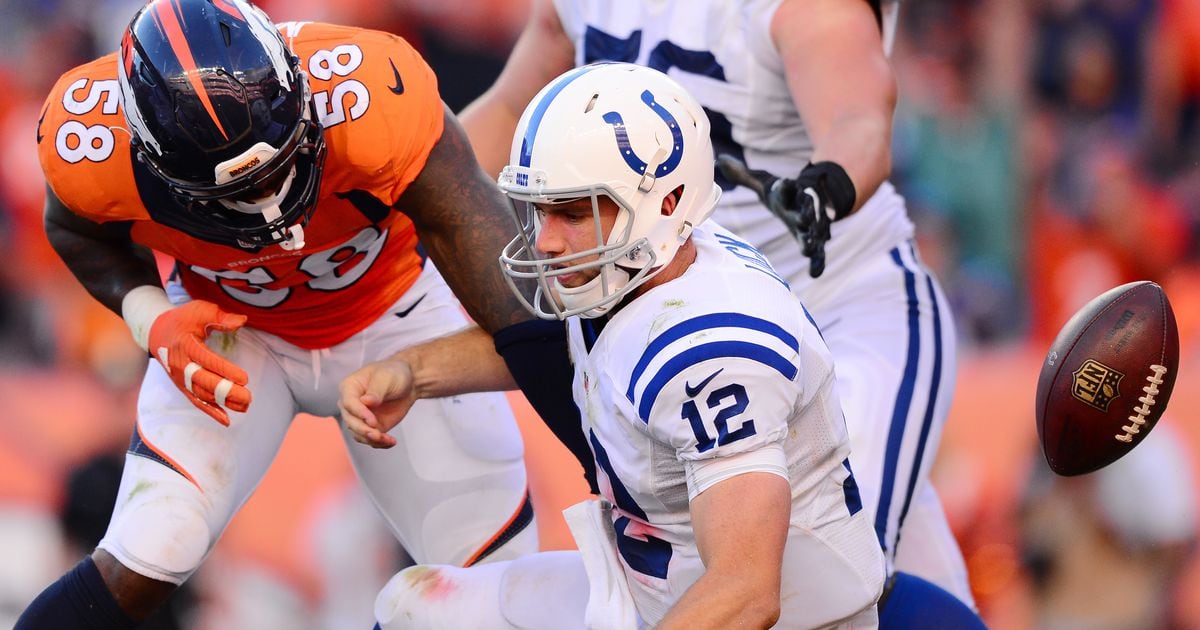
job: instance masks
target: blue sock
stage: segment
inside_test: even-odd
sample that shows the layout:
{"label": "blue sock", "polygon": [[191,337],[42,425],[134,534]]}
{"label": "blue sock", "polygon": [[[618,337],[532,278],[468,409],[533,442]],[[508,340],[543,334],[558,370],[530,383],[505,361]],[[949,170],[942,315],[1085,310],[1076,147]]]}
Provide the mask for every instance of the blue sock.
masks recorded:
{"label": "blue sock", "polygon": [[978,615],[960,600],[947,591],[919,577],[898,571],[893,577],[893,583],[880,602],[880,630],[906,630],[910,629],[931,630],[986,630],[986,626]]}
{"label": "blue sock", "polygon": [[132,630],[138,624],[122,611],[103,580],[92,558],[88,556],[47,588],[28,606],[17,621],[14,630]]}

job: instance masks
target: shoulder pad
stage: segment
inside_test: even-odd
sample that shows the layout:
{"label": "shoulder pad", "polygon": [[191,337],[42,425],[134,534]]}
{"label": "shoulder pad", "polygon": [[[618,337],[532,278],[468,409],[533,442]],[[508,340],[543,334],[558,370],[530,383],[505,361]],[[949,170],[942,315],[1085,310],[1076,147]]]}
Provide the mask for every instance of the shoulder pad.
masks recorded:
{"label": "shoulder pad", "polygon": [[146,219],[147,215],[138,195],[133,176],[129,133],[119,104],[116,57],[114,53],[64,73],[52,89],[44,105],[37,129],[38,155],[47,183],[64,204],[75,213],[97,222]]}

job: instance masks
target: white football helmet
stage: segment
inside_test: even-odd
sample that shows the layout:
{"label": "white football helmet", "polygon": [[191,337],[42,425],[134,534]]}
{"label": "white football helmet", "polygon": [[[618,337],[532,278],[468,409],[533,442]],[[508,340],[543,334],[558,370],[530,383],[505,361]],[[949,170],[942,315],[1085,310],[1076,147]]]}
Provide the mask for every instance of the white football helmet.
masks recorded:
{"label": "white football helmet", "polygon": [[[722,191],[714,182],[714,157],[709,135],[710,125],[704,110],[685,89],[660,71],[631,64],[605,63],[579,67],[560,76],[544,87],[527,107],[516,129],[508,165],[501,171],[498,184],[511,200],[522,230],[504,250],[499,260],[511,289],[537,317],[559,320],[575,314],[589,319],[605,314],[633,289],[650,278],[671,261],[694,227],[710,216]],[[555,203],[591,197],[598,243],[594,249],[553,258],[540,258],[534,247],[540,226],[534,204]],[[610,197],[621,210],[606,241],[601,234],[598,194]],[[555,281],[558,276],[598,267],[601,272],[591,281],[577,288],[567,288]],[[666,217],[661,213],[663,198],[683,186],[674,212]],[[518,280],[537,280],[529,298]]]}

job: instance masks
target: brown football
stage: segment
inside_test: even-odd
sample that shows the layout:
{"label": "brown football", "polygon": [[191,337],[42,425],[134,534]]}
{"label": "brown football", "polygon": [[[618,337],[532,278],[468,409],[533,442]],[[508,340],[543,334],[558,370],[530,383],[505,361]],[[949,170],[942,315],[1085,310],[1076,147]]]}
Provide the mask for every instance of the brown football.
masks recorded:
{"label": "brown football", "polygon": [[1141,281],[1118,286],[1091,300],[1063,326],[1043,362],[1037,386],[1036,416],[1039,439],[1050,469],[1063,476],[1084,474],[1105,467],[1133,449],[1157,423],[1167,405],[1177,377],[1179,342],[1175,317],[1163,289],[1153,282]]}

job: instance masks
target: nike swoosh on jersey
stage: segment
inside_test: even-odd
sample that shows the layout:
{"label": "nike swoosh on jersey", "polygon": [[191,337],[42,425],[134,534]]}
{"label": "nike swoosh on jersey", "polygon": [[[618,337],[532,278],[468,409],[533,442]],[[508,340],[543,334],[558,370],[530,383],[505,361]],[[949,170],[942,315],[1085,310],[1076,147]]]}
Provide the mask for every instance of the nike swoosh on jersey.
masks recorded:
{"label": "nike swoosh on jersey", "polygon": [[399,318],[404,318],[413,311],[428,294],[424,294],[421,296],[407,308],[401,311],[396,312],[395,315]]}
{"label": "nike swoosh on jersey", "polygon": [[390,91],[398,96],[404,93],[404,85],[400,74],[393,61],[389,57],[389,62],[393,71],[396,84],[393,86],[389,86]]}
{"label": "nike swoosh on jersey", "polygon": [[46,109],[43,109],[40,117],[38,120],[36,130],[36,139],[38,144],[40,144],[44,137],[42,133],[42,127],[46,114]]}
{"label": "nike swoosh on jersey", "polygon": [[716,376],[722,372],[724,368],[720,368],[702,381],[698,385],[694,387],[689,384],[685,381],[685,393],[690,398],[694,397],[700,393]]}

